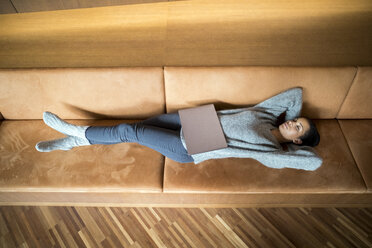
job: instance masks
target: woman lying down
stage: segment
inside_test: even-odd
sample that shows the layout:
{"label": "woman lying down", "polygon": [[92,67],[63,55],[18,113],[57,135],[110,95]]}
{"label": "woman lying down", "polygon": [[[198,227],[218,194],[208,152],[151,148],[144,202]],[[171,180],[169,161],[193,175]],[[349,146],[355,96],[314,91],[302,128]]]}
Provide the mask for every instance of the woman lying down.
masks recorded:
{"label": "woman lying down", "polygon": [[[78,126],[65,122],[56,115],[49,112],[44,112],[43,119],[46,125],[66,135],[65,138],[40,142],[36,144],[36,149],[41,152],[49,152],[55,150],[69,150],[75,147],[99,144],[115,144],[125,142],[134,142],[152,148],[167,157],[181,163],[200,163],[206,160],[232,157],[237,158],[252,158],[271,168],[292,168],[312,171],[321,166],[322,160],[311,147],[318,145],[320,138],[314,123],[310,119],[303,117],[299,117],[302,106],[302,88],[292,88],[266,100],[252,107],[217,111],[218,116],[225,136],[228,147],[221,149],[192,155],[188,154],[181,128],[180,119],[178,113],[162,114],[140,122],[128,124],[124,123],[113,126]],[[285,115],[285,121],[277,126],[278,117]]]}

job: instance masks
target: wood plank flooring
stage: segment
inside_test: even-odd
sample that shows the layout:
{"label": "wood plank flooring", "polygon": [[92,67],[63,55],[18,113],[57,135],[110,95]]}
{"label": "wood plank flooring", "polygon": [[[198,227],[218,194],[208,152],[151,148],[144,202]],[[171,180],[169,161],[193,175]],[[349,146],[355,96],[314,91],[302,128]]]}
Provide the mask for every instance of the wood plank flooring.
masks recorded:
{"label": "wood plank flooring", "polygon": [[108,207],[46,207],[9,206],[0,208],[0,247],[171,247],[311,247],[372,247],[372,208],[225,208],[130,208]]}

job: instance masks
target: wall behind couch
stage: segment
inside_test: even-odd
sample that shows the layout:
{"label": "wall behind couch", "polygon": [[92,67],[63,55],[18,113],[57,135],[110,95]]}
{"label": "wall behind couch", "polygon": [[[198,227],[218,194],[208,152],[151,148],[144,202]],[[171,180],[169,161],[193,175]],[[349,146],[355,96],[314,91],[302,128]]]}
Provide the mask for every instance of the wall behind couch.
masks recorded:
{"label": "wall behind couch", "polygon": [[225,66],[246,65],[301,66],[339,66],[372,65],[372,0],[309,0],[299,1],[295,0],[209,1],[192,1],[163,2],[104,7],[0,15],[0,68],[76,67],[158,66]]}

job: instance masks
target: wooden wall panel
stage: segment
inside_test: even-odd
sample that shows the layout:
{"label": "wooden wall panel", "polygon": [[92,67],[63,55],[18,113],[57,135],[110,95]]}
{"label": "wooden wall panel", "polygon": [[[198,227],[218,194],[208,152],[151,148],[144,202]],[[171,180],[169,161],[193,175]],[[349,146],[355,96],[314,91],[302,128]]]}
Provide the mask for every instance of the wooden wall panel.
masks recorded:
{"label": "wooden wall panel", "polygon": [[0,67],[12,68],[53,67],[112,67],[128,65],[149,66],[153,64],[162,64],[164,52],[164,43],[166,31],[166,5],[152,4],[150,8],[145,8],[141,5],[132,5],[84,9],[30,13],[14,15],[0,15],[0,41]]}
{"label": "wooden wall panel", "polygon": [[270,66],[367,66],[372,64],[372,0],[339,0],[273,1],[252,0],[216,1],[206,1],[182,1],[124,5],[119,6],[30,13],[11,15],[0,15],[0,68],[71,67],[160,66],[241,66],[255,65]]}
{"label": "wooden wall panel", "polygon": [[205,65],[209,66],[244,65],[307,65],[311,66],[372,64],[372,5],[372,1],[357,1],[349,2],[342,0],[337,1],[329,0],[316,0],[298,1],[294,0],[278,1],[266,1],[254,0],[252,1],[205,1],[197,3],[190,1],[179,2],[175,4],[169,5],[169,10],[167,30],[167,46],[166,61],[167,65],[188,66]]}

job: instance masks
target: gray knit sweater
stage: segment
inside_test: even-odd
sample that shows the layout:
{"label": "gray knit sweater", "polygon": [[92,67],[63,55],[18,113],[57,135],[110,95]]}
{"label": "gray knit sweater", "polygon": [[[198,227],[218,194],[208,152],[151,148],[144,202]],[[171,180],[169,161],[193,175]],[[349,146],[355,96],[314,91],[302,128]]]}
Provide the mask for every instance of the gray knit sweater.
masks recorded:
{"label": "gray knit sweater", "polygon": [[[285,111],[285,120],[290,120],[300,116],[302,105],[302,88],[292,88],[266,100],[252,107],[217,111],[217,114],[227,142],[228,147],[221,149],[192,155],[195,165],[209,159],[216,159],[232,157],[241,158],[252,158],[271,168],[292,168],[312,171],[321,166],[322,160],[315,152],[313,148],[306,146],[300,146],[293,144],[288,144],[288,151],[284,151],[281,146],[271,132],[271,129],[275,128],[276,121],[281,114]],[[183,144],[186,149],[184,137],[181,129],[180,136]]]}

